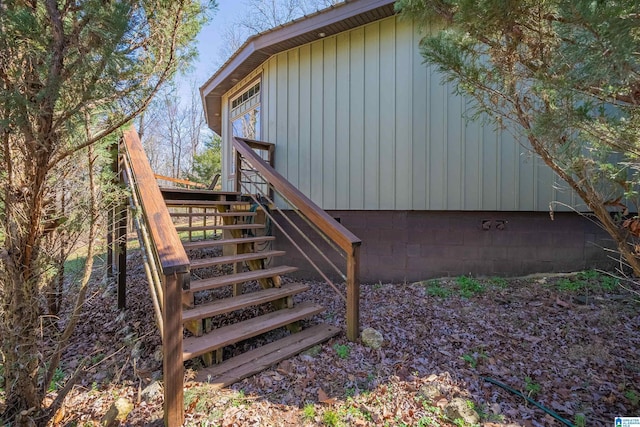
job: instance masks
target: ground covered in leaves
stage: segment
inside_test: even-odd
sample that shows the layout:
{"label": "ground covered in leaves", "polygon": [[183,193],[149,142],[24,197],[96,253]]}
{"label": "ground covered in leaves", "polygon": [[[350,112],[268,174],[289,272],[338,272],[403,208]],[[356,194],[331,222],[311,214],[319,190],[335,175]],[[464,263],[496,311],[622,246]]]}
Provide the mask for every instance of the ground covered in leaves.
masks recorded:
{"label": "ground covered in leaves", "polygon": [[[479,414],[481,426],[559,426],[564,424],[522,397],[495,384],[499,382],[524,395],[576,426],[612,425],[615,416],[640,416],[640,303],[609,276],[590,271],[573,275],[514,279],[460,277],[412,283],[361,285],[361,328],[373,328],[382,333],[385,343],[377,351],[358,343],[348,342],[343,334],[226,389],[215,391],[203,383],[187,382],[185,396],[187,426],[394,426],[469,425],[446,416],[444,408],[455,398],[461,398]],[[96,283],[73,342],[65,354],[57,386],[61,385],[84,360],[89,366],[55,418],[55,425],[96,426],[117,398],[125,398],[135,406],[121,425],[162,425],[161,347],[139,254],[130,253],[128,310],[118,312],[114,286],[105,280]],[[328,309],[309,323],[324,322],[344,327],[344,303],[328,286],[312,282],[312,289],[296,299],[319,302]]]}

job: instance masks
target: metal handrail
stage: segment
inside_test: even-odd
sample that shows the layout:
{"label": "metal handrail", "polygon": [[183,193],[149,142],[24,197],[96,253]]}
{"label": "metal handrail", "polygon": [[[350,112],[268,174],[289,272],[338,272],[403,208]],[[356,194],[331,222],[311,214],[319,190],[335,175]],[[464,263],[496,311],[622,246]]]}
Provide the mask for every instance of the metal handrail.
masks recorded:
{"label": "metal handrail", "polygon": [[[133,224],[139,239],[143,261],[143,265],[145,270],[145,274],[149,283],[149,288],[152,298],[152,302],[156,316],[156,322],[160,331],[161,338],[164,338],[163,334],[164,328],[162,314],[163,291],[159,271],[159,263],[155,256],[155,252],[149,237],[145,222],[140,220],[140,215],[133,215]],[[140,212],[143,208],[140,204],[137,186],[134,183],[129,163],[128,156],[123,157],[123,172],[124,184],[131,189],[129,197],[129,205],[132,212]]]}
{"label": "metal handrail", "polygon": [[[333,218],[297,189],[254,151],[252,147],[260,149],[264,147],[273,147],[273,144],[235,137],[232,144],[236,151],[236,162],[237,170],[235,184],[235,192],[243,189],[241,168],[243,163],[249,164],[269,186],[291,205],[319,230],[323,238],[328,238],[344,252],[347,266],[345,275],[347,290],[346,302],[347,320],[347,338],[353,341],[357,340],[359,333],[359,252],[361,240]],[[292,242],[296,247],[300,249],[298,243]],[[255,183],[256,189],[261,184]],[[320,274],[327,280],[326,275]],[[245,173],[245,178],[250,177]]]}
{"label": "metal handrail", "polygon": [[[265,210],[265,214],[272,222],[311,265],[320,275],[336,292],[346,303],[346,298],[333,282],[304,251],[291,235],[282,227],[270,213]],[[306,235],[302,231],[291,219],[286,216],[282,210],[278,209],[279,212],[292,226],[319,254],[323,256],[326,261],[335,268],[342,277],[346,280],[346,275],[338,269]],[[248,190],[247,192],[257,205],[261,203],[256,196]],[[242,185],[244,189],[249,190],[248,186]],[[266,197],[267,201],[272,204],[272,200]],[[259,190],[262,193],[261,196],[265,197],[263,192]]]}
{"label": "metal handrail", "polygon": [[[263,183],[257,183],[253,181],[242,181],[242,183],[253,184],[255,188],[266,201],[271,205],[275,206],[275,208],[282,216],[319,255],[340,275],[343,280],[347,279],[345,273],[339,269],[319,247],[299,228],[295,222],[280,209],[272,198],[260,188],[260,185],[266,185],[270,189],[274,189],[259,173],[256,177],[262,179]],[[310,221],[304,216],[296,206],[283,196],[278,194],[286,204],[294,208],[293,211],[318,234],[342,257],[346,259],[346,255]],[[306,255],[302,250],[298,248],[302,255],[313,265],[316,270],[333,287],[333,283],[328,279],[324,277],[324,275]],[[252,193],[248,187],[243,184],[242,188],[247,189],[247,193]],[[239,169],[246,177],[251,178],[246,174],[244,169]],[[290,242],[293,239],[289,238]]]}

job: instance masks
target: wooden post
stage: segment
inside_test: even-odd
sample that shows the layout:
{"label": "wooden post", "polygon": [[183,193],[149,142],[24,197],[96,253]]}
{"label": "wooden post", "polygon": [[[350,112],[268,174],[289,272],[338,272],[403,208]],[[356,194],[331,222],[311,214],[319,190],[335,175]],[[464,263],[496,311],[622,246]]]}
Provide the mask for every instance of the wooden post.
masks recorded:
{"label": "wooden post", "polygon": [[242,176],[241,175],[241,165],[242,167],[241,160],[242,158],[240,152],[234,149],[236,171],[235,169],[235,186],[234,191],[237,192],[242,192],[241,181]]}
{"label": "wooden post", "polygon": [[183,356],[182,303],[182,291],[184,279],[184,273],[174,274],[163,276],[164,284],[163,317],[164,332],[163,341],[163,368],[164,390],[164,421],[166,427],[178,427],[184,423],[184,410],[183,383],[184,379]]}
{"label": "wooden post", "polygon": [[114,241],[113,237],[114,225],[115,217],[113,208],[109,208],[107,216],[107,277],[112,278],[114,274],[113,268],[114,258]]}
{"label": "wooden post", "polygon": [[[114,275],[114,241],[115,219],[115,208],[111,208],[108,210],[107,221],[107,277],[112,278]],[[114,183],[118,183],[118,154],[119,144],[114,144],[110,150],[111,162],[110,167]]]}
{"label": "wooden post", "polygon": [[269,145],[268,150],[268,161],[269,165],[273,168],[275,168],[275,145]]}
{"label": "wooden post", "polygon": [[[201,209],[201,210],[203,214],[202,220],[203,230],[203,239],[206,240],[207,238],[207,233],[206,229],[207,223],[207,217],[208,209],[205,207]],[[214,229],[213,233],[215,239],[215,234],[216,232]]]}
{"label": "wooden post", "polygon": [[351,254],[348,254],[347,261],[347,292],[346,315],[347,337],[349,341],[356,341],[359,336],[359,308],[360,292],[359,287],[360,283],[359,274],[360,252],[360,245],[353,245]]}
{"label": "wooden post", "polygon": [[[275,145],[270,145],[268,149],[269,165],[273,168],[275,169]],[[268,181],[266,184],[267,188],[267,192],[269,196],[270,199],[273,200],[275,195],[273,187],[270,187]]]}

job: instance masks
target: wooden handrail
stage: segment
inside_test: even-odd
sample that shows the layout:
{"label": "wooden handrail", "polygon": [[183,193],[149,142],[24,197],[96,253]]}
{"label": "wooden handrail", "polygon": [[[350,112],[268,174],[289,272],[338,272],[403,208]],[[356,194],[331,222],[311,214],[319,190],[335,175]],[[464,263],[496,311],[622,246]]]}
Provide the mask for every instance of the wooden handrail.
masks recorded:
{"label": "wooden handrail", "polygon": [[216,185],[217,187],[218,182],[221,177],[221,175],[220,173],[216,173],[212,181],[208,187],[205,187],[209,190],[215,190]]}
{"label": "wooden handrail", "polygon": [[267,151],[268,155],[268,161],[269,165],[273,168],[275,167],[275,144],[267,142],[250,139],[245,138],[241,138],[251,149],[258,150]]}
{"label": "wooden handrail", "polygon": [[137,133],[135,129],[131,128],[124,132],[123,138],[138,191],[146,220],[149,225],[149,230],[156,249],[163,275],[189,272],[189,260],[176,231],[153,172],[151,168]]}
{"label": "wooden handrail", "polygon": [[[166,427],[182,426],[184,422],[184,369],[182,356],[183,342],[182,315],[182,299],[183,287],[189,278],[190,263],[174,226],[165,202],[136,131],[132,127],[123,133],[122,146],[124,159],[122,163],[126,164],[128,180],[136,207],[140,206],[145,231],[151,238],[145,238],[144,247],[150,246],[147,252],[155,252],[151,255],[155,270],[160,270],[160,283],[151,273],[145,261],[145,267],[154,299],[154,309],[161,311],[159,322],[162,337],[163,353],[164,403],[164,418]],[[134,222],[139,223],[137,216]]]}
{"label": "wooden handrail", "polygon": [[[281,175],[267,164],[258,154],[254,152],[244,138],[235,137],[233,145],[236,150],[259,172],[260,172],[275,189],[288,199],[308,218],[328,237],[336,243],[341,249],[347,253],[353,252],[353,246],[357,246],[361,245],[361,240],[314,203]],[[259,141],[248,140],[253,144]],[[261,144],[270,144],[261,142]]]}
{"label": "wooden handrail", "polygon": [[153,174],[156,179],[162,180],[184,185],[188,187],[205,188],[207,188],[207,185],[201,183],[195,182],[189,180],[176,178],[171,177],[158,174]]}
{"label": "wooden handrail", "polygon": [[275,144],[263,141],[256,140],[245,138],[238,137],[238,139],[240,139],[244,141],[250,148],[264,150],[269,150],[276,146],[275,145]]}

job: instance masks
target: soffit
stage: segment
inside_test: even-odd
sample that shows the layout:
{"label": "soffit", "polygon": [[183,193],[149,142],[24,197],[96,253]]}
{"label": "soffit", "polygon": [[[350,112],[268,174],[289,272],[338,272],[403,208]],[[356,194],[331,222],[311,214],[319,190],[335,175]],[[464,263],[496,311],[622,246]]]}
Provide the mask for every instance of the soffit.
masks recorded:
{"label": "soffit", "polygon": [[222,130],[221,121],[221,97],[237,83],[257,68],[270,57],[278,53],[373,22],[394,15],[393,0],[348,0],[342,3],[303,17],[265,32],[250,37],[204,85],[199,89],[205,110],[205,117],[210,128],[220,135]]}

